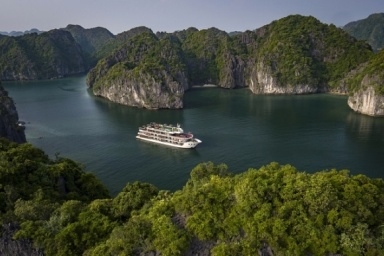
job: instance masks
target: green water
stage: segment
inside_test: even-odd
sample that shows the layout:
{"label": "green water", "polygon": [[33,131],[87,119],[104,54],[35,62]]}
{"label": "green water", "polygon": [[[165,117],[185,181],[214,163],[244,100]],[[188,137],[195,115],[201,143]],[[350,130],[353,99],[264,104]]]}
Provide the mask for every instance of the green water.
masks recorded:
{"label": "green water", "polygon": [[[86,89],[84,76],[47,81],[19,82],[2,82],[14,100],[21,120],[27,122],[26,129],[27,140],[53,157],[57,153],[64,157],[68,157],[82,163],[87,171],[93,172],[110,190],[113,195],[119,192],[127,183],[138,180],[153,183],[161,189],[175,190],[182,188],[189,177],[190,170],[199,163],[208,161],[227,164],[231,172],[236,173],[242,172],[252,167],[257,168],[274,161],[284,164],[293,164],[299,171],[313,172],[326,169],[349,169],[352,174],[362,173],[370,177],[384,178],[384,118],[373,118],[357,114],[348,108],[346,96],[326,95],[286,96],[263,96],[253,95],[248,89],[230,90],[215,88],[194,88],[185,94],[185,108],[181,110],[149,110],[133,108],[116,104],[94,96]],[[204,142],[195,149],[177,149],[135,140],[138,127],[149,122],[172,123],[180,123],[184,130],[193,132],[195,136]]]}

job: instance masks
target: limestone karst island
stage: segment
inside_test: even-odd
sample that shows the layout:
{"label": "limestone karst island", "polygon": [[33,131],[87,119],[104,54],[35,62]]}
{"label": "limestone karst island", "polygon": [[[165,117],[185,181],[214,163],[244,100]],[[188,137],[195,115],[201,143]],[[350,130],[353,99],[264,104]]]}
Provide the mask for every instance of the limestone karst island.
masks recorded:
{"label": "limestone karst island", "polygon": [[[163,190],[150,183],[131,180],[114,196],[94,174],[85,171],[84,165],[58,154],[51,158],[41,149],[27,143],[25,122],[19,119],[17,104],[0,83],[0,255],[144,255],[148,256],[169,255],[261,255],[265,256],[290,255],[384,255],[384,180],[360,174],[353,175],[347,170],[328,169],[312,173],[297,170],[293,165],[271,162],[256,169],[250,168],[240,173],[224,164],[217,164],[210,162],[198,163],[190,172],[184,186],[174,191]],[[344,103],[352,109],[351,113],[377,121],[384,116],[384,13],[377,13],[359,21],[354,21],[341,28],[323,23],[311,16],[291,15],[251,31],[227,32],[214,28],[199,30],[193,27],[171,33],[155,32],[146,27],[137,27],[116,35],[101,27],[86,29],[78,25],[47,31],[34,30],[16,36],[0,34],[0,81],[7,81],[59,79],[79,74],[86,75],[86,84],[93,95],[127,106],[149,109],[146,113],[161,109],[175,109],[172,114],[179,113],[184,106],[184,95],[195,86],[214,85],[232,94],[239,87],[257,94],[297,95],[326,93],[346,95]],[[173,148],[166,152],[174,157],[174,162],[184,162],[177,150],[198,155],[195,146],[219,145],[219,140],[205,140],[196,132],[198,139],[177,126],[150,123],[139,128],[139,140],[156,140],[168,130],[177,131],[171,136],[173,145],[184,149]],[[266,141],[254,146],[261,146],[267,151]],[[352,132],[341,136],[355,136]]]}

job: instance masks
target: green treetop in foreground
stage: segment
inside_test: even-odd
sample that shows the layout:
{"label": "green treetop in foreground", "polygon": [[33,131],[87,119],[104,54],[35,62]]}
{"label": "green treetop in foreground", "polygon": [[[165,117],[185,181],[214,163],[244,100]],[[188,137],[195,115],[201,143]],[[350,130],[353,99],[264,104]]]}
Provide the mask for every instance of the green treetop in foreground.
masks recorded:
{"label": "green treetop in foreground", "polygon": [[44,153],[28,144],[19,145],[0,140],[0,217],[4,223],[19,223],[21,228],[13,237],[31,239],[37,248],[43,248],[45,255],[136,255],[154,252],[164,255],[178,255],[203,253],[213,255],[258,255],[258,251],[265,245],[276,255],[327,255],[334,252],[343,255],[384,255],[384,181],[380,179],[371,179],[363,175],[351,176],[347,170],[326,170],[311,174],[297,171],[293,166],[274,163],[236,175],[232,174],[224,164],[216,165],[210,162],[197,165],[191,172],[191,177],[182,189],[174,192],[160,191],[151,184],[137,182],[129,184],[114,198],[109,197],[104,187],[90,174],[85,173],[80,165],[68,159],[49,160]]}

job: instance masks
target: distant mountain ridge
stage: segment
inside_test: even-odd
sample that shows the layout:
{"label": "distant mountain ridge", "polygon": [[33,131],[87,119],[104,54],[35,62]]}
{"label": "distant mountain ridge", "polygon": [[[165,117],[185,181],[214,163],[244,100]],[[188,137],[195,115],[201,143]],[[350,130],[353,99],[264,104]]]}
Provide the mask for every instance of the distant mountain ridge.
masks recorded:
{"label": "distant mountain ridge", "polygon": [[10,32],[0,31],[0,35],[11,36],[22,36],[28,34],[35,33],[40,34],[44,32],[45,31],[41,31],[35,28],[32,28],[34,29],[23,31],[25,32],[19,31],[12,31]]}
{"label": "distant mountain ridge", "polygon": [[345,25],[343,29],[356,38],[360,40],[364,40],[368,42],[372,46],[373,50],[377,52],[384,49],[384,13],[377,13],[368,16],[367,18],[360,20],[351,22]]}

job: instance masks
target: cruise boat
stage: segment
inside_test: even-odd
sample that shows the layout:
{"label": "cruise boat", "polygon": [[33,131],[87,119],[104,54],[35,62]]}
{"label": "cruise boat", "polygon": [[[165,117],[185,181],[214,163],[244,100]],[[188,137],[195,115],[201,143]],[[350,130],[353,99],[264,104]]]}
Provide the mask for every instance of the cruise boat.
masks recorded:
{"label": "cruise boat", "polygon": [[198,144],[202,142],[200,139],[194,138],[192,133],[185,133],[178,123],[177,127],[172,125],[153,123],[150,123],[139,128],[138,134],[137,134],[136,138],[142,140],[180,148],[195,148]]}

